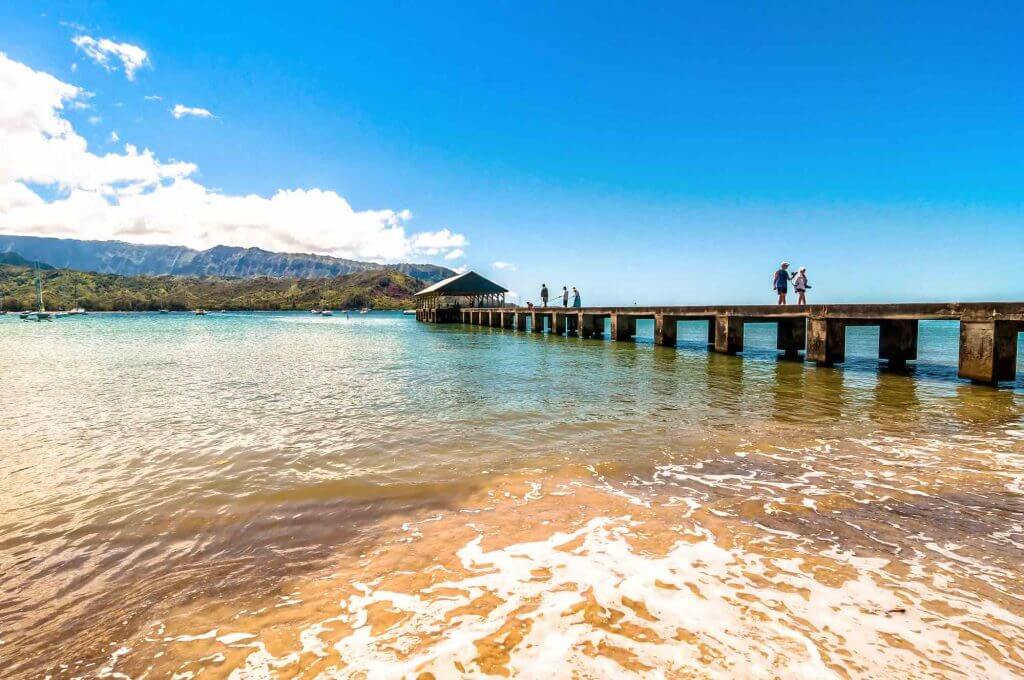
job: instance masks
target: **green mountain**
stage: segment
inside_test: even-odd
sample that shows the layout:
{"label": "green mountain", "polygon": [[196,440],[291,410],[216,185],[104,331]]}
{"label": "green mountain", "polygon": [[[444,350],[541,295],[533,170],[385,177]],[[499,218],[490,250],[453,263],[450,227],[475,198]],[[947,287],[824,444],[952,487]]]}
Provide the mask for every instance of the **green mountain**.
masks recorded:
{"label": "green mountain", "polygon": [[[415,305],[413,294],[424,287],[424,282],[394,269],[380,269],[327,278],[311,279],[264,277],[248,278],[160,276],[126,276],[59,269],[40,270],[45,307],[52,310],[69,309],[79,306],[92,311],[130,310],[149,311],[164,308],[173,310],[210,309],[247,310],[278,310],[309,309],[324,306],[334,309],[351,309],[365,307],[388,310],[409,308]],[[32,266],[0,264],[0,291],[3,295],[5,309],[11,310],[35,308],[35,275]]]}
{"label": "green mountain", "polygon": [[50,265],[42,262],[36,263],[23,257],[19,254],[15,252],[0,252],[0,265],[29,266],[33,266],[34,264],[41,269],[55,269]]}
{"label": "green mountain", "polygon": [[441,266],[428,264],[408,264],[384,265],[321,255],[298,253],[278,253],[255,248],[220,246],[201,251],[181,246],[133,244],[121,241],[99,241],[26,236],[0,235],[0,253],[15,252],[32,261],[45,262],[56,267],[84,271],[128,275],[165,275],[239,277],[324,278],[365,271],[395,270],[426,282],[433,283],[454,275],[454,271]]}

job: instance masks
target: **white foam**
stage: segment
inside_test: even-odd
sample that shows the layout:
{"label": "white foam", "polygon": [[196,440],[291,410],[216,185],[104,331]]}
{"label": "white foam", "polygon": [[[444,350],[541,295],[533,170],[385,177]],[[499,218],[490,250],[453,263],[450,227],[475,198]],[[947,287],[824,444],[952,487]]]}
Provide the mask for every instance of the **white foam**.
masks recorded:
{"label": "white foam", "polygon": [[[626,540],[636,523],[624,518],[597,518],[573,533],[557,533],[544,540],[485,551],[478,536],[457,552],[466,574],[415,593],[396,592],[365,584],[341,604],[354,629],[333,646],[346,666],[328,675],[336,677],[394,678],[429,671],[439,678],[482,676],[475,642],[495,634],[513,618],[530,622],[521,642],[512,649],[507,668],[515,677],[660,677],[664,674],[807,678],[832,677],[831,662],[868,675],[920,675],[938,672],[927,660],[941,660],[943,668],[976,676],[984,667],[989,677],[1007,677],[1024,669],[1004,655],[1004,667],[994,666],[974,637],[959,634],[966,621],[944,620],[921,603],[941,595],[919,582],[908,588],[884,573],[887,562],[836,551],[815,557],[816,569],[824,563],[853,574],[839,585],[825,585],[814,578],[807,559],[769,557],[723,549],[705,529],[701,541],[680,541],[663,556],[638,553]],[[250,656],[240,677],[265,677],[295,662],[295,654],[274,659],[261,644]],[[590,596],[603,613],[614,612],[645,635],[628,635],[620,628],[593,625],[577,610]],[[405,615],[386,630],[374,635],[369,608],[381,602]],[[487,593],[502,603],[486,614],[461,614],[449,619],[453,612]],[[624,669],[609,654],[593,653],[611,647],[633,656],[651,670]],[[303,650],[327,650],[318,636],[324,629],[319,623],[302,632]],[[983,614],[1006,623],[1001,632],[1012,634],[1019,620],[990,604]],[[538,568],[552,575],[547,580],[535,578]],[[991,636],[985,643],[1001,650],[999,640]],[[580,544],[570,551],[559,548],[575,540]],[[424,648],[424,635],[435,640]]]}

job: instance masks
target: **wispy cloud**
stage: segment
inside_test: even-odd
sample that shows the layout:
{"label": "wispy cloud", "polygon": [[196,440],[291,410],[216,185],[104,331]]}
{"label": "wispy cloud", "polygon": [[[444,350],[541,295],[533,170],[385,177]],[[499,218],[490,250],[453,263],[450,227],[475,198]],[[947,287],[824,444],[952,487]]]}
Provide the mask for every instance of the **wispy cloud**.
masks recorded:
{"label": "wispy cloud", "polygon": [[507,271],[516,271],[517,267],[511,263],[500,261],[496,261],[491,264],[495,269]]}
{"label": "wispy cloud", "polygon": [[207,109],[199,107],[190,107],[180,104],[176,104],[171,112],[174,118],[179,119],[187,116],[201,118],[211,118],[215,116]]}
{"label": "wispy cloud", "polygon": [[133,81],[137,70],[149,64],[148,54],[142,47],[128,43],[119,43],[107,38],[96,39],[87,35],[78,35],[72,38],[72,43],[81,50],[91,59],[106,70],[111,71],[117,70],[119,62],[128,80]]}
{"label": "wispy cloud", "polygon": [[88,122],[93,125],[97,125],[103,121],[102,117],[97,115],[93,115],[88,118]]}
{"label": "wispy cloud", "polygon": [[110,143],[116,143],[120,141],[120,137],[117,131],[111,131],[111,132],[108,139]]}
{"label": "wispy cloud", "polygon": [[453,260],[461,258],[465,255],[465,251],[461,248],[457,248],[452,250],[445,255],[445,260]]}
{"label": "wispy cloud", "polygon": [[146,95],[145,97],[144,95],[144,100],[149,101],[162,101],[162,96],[158,95]]}

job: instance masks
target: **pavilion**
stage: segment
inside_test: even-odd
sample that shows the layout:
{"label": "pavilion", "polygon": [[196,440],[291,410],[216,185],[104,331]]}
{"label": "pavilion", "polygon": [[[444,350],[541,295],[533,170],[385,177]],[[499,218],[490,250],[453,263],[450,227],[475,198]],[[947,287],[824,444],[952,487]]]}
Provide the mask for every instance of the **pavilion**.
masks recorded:
{"label": "pavilion", "polygon": [[416,315],[417,320],[432,323],[454,323],[461,321],[460,310],[464,308],[477,307],[504,307],[507,289],[471,271],[469,271],[438,282],[416,293],[417,306]]}

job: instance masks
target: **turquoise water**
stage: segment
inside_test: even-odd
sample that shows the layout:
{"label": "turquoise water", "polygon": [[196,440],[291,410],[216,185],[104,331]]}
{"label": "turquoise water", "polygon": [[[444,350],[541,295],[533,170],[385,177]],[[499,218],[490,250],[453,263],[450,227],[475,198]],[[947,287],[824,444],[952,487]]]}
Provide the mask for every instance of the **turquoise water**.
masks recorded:
{"label": "turquoise water", "polygon": [[[637,343],[617,343],[472,327],[426,325],[396,313],[323,317],[300,313],[228,313],[211,315],[99,314],[34,324],[0,316],[0,471],[0,657],[26,675],[98,668],[115,649],[164,612],[198,600],[255,602],[276,592],[282,579],[296,577],[377,542],[380,519],[444,510],[505,474],[605,465],[610,484],[702,503],[761,495],[731,474],[792,484],[812,469],[828,480],[818,495],[852,498],[863,491],[864,470],[849,461],[924,451],[920,468],[893,468],[934,490],[906,501],[898,523],[884,504],[859,507],[862,523],[884,525],[885,541],[968,545],[971,561],[985,555],[1007,595],[1003,607],[1018,612],[1022,510],[1024,381],[992,390],[956,379],[957,323],[922,322],[918,362],[905,373],[891,373],[878,366],[876,329],[849,328],[846,366],[830,368],[777,360],[774,324],[747,325],[744,357],[708,353],[704,323],[681,323],[678,348],[655,347],[651,322],[639,322]],[[827,517],[784,526],[813,540],[843,540],[845,548],[870,549]],[[806,450],[800,459],[734,457],[750,449]],[[767,525],[781,520],[746,507],[735,519]],[[714,471],[697,493],[691,477]],[[919,567],[946,558],[921,554]],[[979,578],[972,565],[957,578]],[[950,466],[968,470],[952,480]]]}

